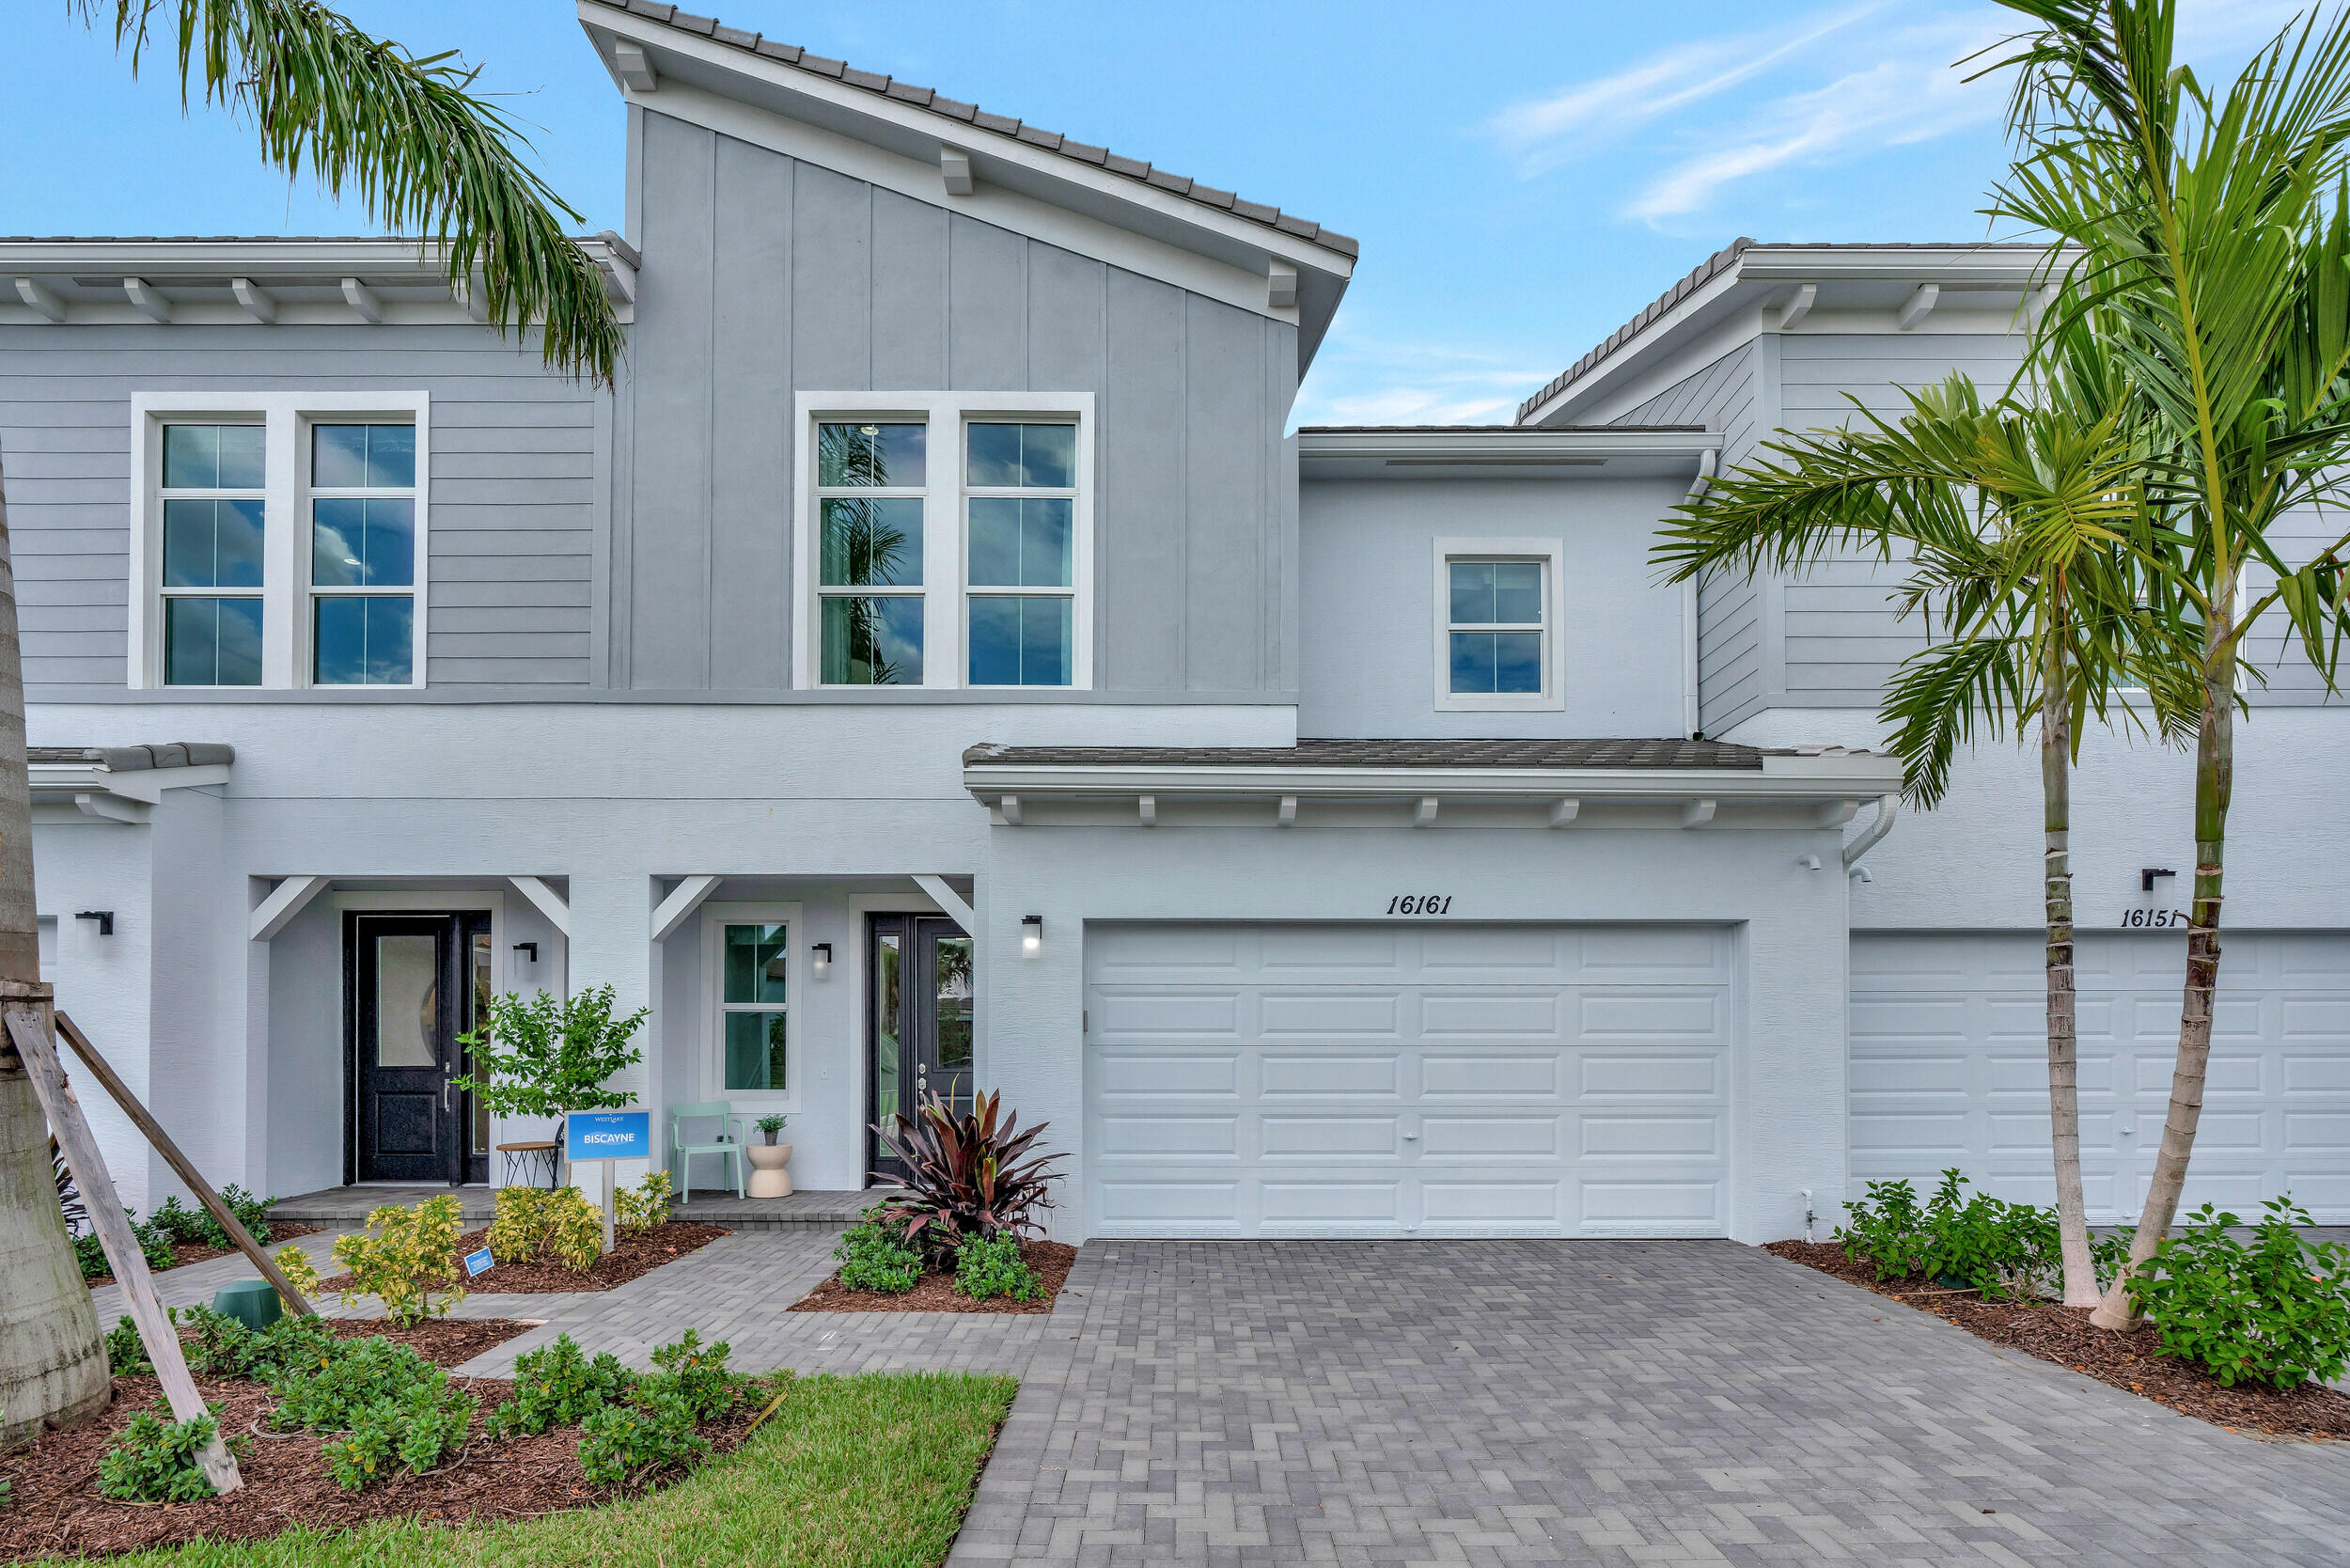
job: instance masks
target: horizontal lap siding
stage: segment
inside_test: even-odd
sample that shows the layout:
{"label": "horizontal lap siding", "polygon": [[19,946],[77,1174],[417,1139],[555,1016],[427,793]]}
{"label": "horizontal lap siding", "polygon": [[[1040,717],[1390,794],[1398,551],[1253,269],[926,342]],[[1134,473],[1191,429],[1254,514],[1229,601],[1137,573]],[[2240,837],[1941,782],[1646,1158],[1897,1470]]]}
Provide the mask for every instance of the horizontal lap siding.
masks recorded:
{"label": "horizontal lap siding", "polygon": [[[1281,568],[1293,547],[1279,437],[1295,382],[1296,329],[868,182],[648,111],[641,120],[646,245],[634,348],[634,432],[616,555],[615,683],[663,689],[775,690],[791,681],[793,395],[854,391],[984,390],[1095,394],[1095,685],[1137,694],[1293,690]],[[925,659],[954,661],[962,650],[928,649]]]}
{"label": "horizontal lap siding", "polygon": [[[1700,722],[1707,733],[1721,733],[1762,704],[1762,626],[1760,596],[1753,582],[1737,576],[1716,576],[1700,584],[1699,610]],[[1759,431],[1760,343],[1750,342],[1711,363],[1623,415],[1616,423],[1638,425],[1700,425],[1723,436],[1721,463],[1725,470],[1747,462]]]}
{"label": "horizontal lap siding", "polygon": [[26,684],[55,691],[126,684],[132,395],[143,391],[426,391],[431,400],[427,674],[432,685],[582,685],[588,681],[597,394],[540,371],[535,354],[471,326],[67,326],[0,327],[0,461],[4,461],[23,622]]}

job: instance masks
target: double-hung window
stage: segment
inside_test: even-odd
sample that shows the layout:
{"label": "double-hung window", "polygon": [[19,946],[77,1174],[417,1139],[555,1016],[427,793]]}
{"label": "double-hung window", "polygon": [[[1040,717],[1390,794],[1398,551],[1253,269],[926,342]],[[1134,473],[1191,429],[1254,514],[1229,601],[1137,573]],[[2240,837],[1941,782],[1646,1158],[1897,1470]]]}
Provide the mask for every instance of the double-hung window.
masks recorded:
{"label": "double-hung window", "polygon": [[795,683],[807,687],[1083,688],[1091,684],[1091,396],[1015,393],[897,394],[876,406],[869,394],[800,394],[800,428],[805,433],[796,566],[804,621],[794,648]]}
{"label": "double-hung window", "polygon": [[162,682],[170,685],[258,686],[263,682],[264,543],[266,503],[265,428],[261,423],[164,423],[160,435]]}
{"label": "double-hung window", "polygon": [[424,393],[142,392],[133,396],[132,528],[128,678],[133,687],[408,687],[422,684],[427,549],[429,402]]}
{"label": "double-hung window", "polygon": [[405,685],[413,683],[415,543],[415,447],[414,424],[312,422],[310,426],[310,681],[317,685]]}
{"label": "double-hung window", "polygon": [[1436,552],[1436,706],[1441,709],[1469,712],[1560,707],[1559,608],[1561,598],[1559,577],[1561,552],[1556,541],[1438,541]]}

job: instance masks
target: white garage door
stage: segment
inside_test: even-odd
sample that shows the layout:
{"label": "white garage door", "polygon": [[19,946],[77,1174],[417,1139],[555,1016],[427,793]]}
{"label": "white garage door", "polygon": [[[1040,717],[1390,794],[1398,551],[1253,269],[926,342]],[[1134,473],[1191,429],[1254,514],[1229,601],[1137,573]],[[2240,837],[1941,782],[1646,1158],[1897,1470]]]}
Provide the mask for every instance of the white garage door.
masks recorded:
{"label": "white garage door", "polygon": [[[2053,1203],[2046,1092],[2044,950],[2038,934],[1856,934],[1852,940],[1851,1138],[1855,1195],[1867,1180],[1904,1176],[1922,1184],[1952,1165],[2002,1198]],[[2207,1200],[2251,1216],[2264,1199],[2290,1192],[2322,1222],[2350,1223],[2350,936],[2226,933],[2206,1098],[2186,1195],[2186,1211]],[[2092,1221],[2135,1221],[2167,1113],[2184,975],[2184,937],[2172,935],[2083,934],[2076,952],[2083,1179]]]}
{"label": "white garage door", "polygon": [[1719,1234],[1726,1230],[1731,951],[1726,932],[1703,928],[1096,925],[1088,927],[1086,1196],[1089,1233],[1103,1236]]}

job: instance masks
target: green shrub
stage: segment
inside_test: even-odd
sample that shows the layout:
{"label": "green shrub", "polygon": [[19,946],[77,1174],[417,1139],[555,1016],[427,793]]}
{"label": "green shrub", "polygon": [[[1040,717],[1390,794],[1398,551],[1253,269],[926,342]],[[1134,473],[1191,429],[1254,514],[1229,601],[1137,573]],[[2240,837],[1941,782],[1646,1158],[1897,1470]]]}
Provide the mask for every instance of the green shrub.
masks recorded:
{"label": "green shrub", "polygon": [[124,1314],[104,1337],[103,1343],[111,1374],[118,1376],[138,1375],[151,1372],[153,1369],[142,1338],[133,1319]]}
{"label": "green shrub", "polygon": [[[389,1320],[403,1326],[425,1317],[444,1315],[466,1294],[456,1283],[459,1266],[454,1251],[461,1223],[461,1209],[456,1197],[442,1196],[426,1200],[411,1210],[391,1206],[379,1207],[368,1216],[368,1232],[343,1236],[334,1243],[334,1256],[352,1276],[352,1287],[342,1295],[345,1306],[355,1305],[363,1295],[373,1294],[383,1300]],[[445,1292],[436,1304],[431,1297],[435,1288]]]}
{"label": "green shrub", "polygon": [[[219,1196],[256,1242],[266,1243],[270,1238],[270,1228],[267,1215],[275,1200],[258,1198],[238,1184],[232,1184],[220,1188]],[[215,1225],[212,1231],[222,1239],[212,1245],[227,1247],[233,1245],[223,1231]]]}
{"label": "green shrub", "polygon": [[590,1269],[602,1255],[602,1213],[578,1187],[566,1186],[549,1190],[514,1184],[497,1191],[496,1213],[484,1239],[495,1258],[512,1261],[546,1261],[578,1273]]}
{"label": "green shrub", "polygon": [[190,1371],[196,1374],[243,1377],[274,1384],[287,1376],[319,1370],[342,1354],[346,1342],[322,1319],[290,1315],[258,1331],[204,1305],[173,1309],[174,1322],[194,1333],[184,1346]]}
{"label": "green shrub", "polygon": [[[174,1267],[177,1262],[168,1236],[154,1226],[138,1222],[134,1213],[126,1207],[124,1215],[132,1221],[132,1231],[150,1271],[159,1271]],[[112,1266],[94,1230],[76,1238],[73,1243],[82,1277],[86,1280],[112,1277]]]}
{"label": "green shrub", "polygon": [[975,1301],[1003,1296],[1025,1302],[1042,1298],[1045,1294],[1042,1284],[1022,1256],[1018,1240],[1007,1232],[992,1238],[973,1237],[964,1241],[957,1252],[955,1281],[957,1291]]}
{"label": "green shrub", "polygon": [[879,1206],[867,1210],[861,1221],[846,1230],[833,1256],[841,1262],[838,1277],[843,1287],[902,1294],[916,1289],[925,1269],[922,1253],[905,1240],[903,1224]]}
{"label": "green shrub", "polygon": [[674,1389],[654,1386],[639,1389],[631,1403],[606,1405],[585,1418],[578,1452],[587,1480],[599,1486],[613,1486],[663,1470],[687,1467],[711,1452],[711,1444],[697,1432],[694,1409]]}
{"label": "green shrub", "polygon": [[462,1447],[478,1405],[474,1396],[450,1387],[435,1368],[436,1379],[416,1382],[393,1398],[380,1401],[358,1412],[345,1435],[323,1443],[321,1452],[332,1478],[346,1490],[357,1491],[402,1467],[414,1474],[425,1473]]}
{"label": "green shrub", "polygon": [[198,1208],[191,1209],[176,1195],[167,1198],[160,1207],[150,1212],[147,1225],[168,1243],[199,1246],[227,1246],[226,1235],[207,1213]]}
{"label": "green shrub", "polygon": [[[170,1421],[153,1410],[138,1413],[101,1461],[98,1488],[104,1496],[134,1503],[200,1500],[216,1495],[198,1465],[197,1455],[218,1433],[216,1419],[210,1413],[183,1421]],[[238,1437],[227,1444],[232,1453],[242,1457],[250,1441]]]}
{"label": "green shrub", "polygon": [[2253,1381],[2289,1391],[2310,1381],[2335,1382],[2350,1361],[2350,1249],[2337,1244],[2305,1242],[2295,1229],[2311,1225],[2310,1215],[2288,1199],[2270,1200],[2248,1246],[2227,1232],[2241,1223],[2236,1215],[2203,1204],[2181,1234],[2165,1240],[2129,1281],[2130,1292],[2159,1334],[2165,1352],[2201,1364],[2223,1387]]}
{"label": "green shrub", "polygon": [[566,1332],[551,1344],[519,1356],[514,1366],[514,1396],[494,1410],[487,1427],[494,1435],[542,1433],[555,1426],[578,1425],[595,1412],[626,1399],[639,1379],[608,1352],[589,1359]]}
{"label": "green shrub", "polygon": [[1848,1223],[1834,1233],[1851,1259],[1872,1262],[1880,1280],[1922,1276],[1979,1290],[1988,1297],[2022,1298],[2044,1294],[2061,1259],[2054,1212],[1962,1192],[1966,1183],[1956,1168],[1949,1168],[1931,1200],[1921,1207],[1908,1181],[1869,1183],[1867,1199],[1848,1204]]}
{"label": "green shrub", "polygon": [[635,1187],[616,1190],[615,1196],[615,1224],[619,1231],[630,1235],[641,1235],[666,1220],[673,1188],[669,1175],[664,1168],[649,1171]]}
{"label": "green shrub", "polygon": [[372,1405],[404,1400],[415,1388],[445,1386],[446,1374],[416,1352],[378,1336],[337,1341],[318,1365],[284,1369],[271,1385],[280,1402],[270,1421],[280,1430],[303,1428],[325,1432],[350,1431]]}
{"label": "green shrub", "polygon": [[685,1403],[697,1421],[708,1421],[730,1411],[741,1402],[753,1380],[728,1370],[730,1347],[726,1341],[704,1346],[697,1330],[689,1328],[678,1342],[654,1349],[650,1357],[658,1371],[654,1376],[641,1380],[640,1386],[673,1392]]}

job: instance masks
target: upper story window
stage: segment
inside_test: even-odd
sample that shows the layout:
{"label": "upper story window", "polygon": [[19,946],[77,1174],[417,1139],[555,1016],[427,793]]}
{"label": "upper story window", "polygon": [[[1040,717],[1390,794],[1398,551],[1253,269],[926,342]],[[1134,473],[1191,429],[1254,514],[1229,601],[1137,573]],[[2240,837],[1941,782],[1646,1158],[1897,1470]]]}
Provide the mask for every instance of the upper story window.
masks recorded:
{"label": "upper story window", "polygon": [[419,587],[427,525],[424,393],[142,393],[133,397],[133,503],[129,680],[136,687],[413,686],[421,683],[424,617]]}
{"label": "upper story window", "polygon": [[265,490],[264,427],[259,424],[169,423],[161,428],[162,676],[165,684],[255,687],[262,682]]}
{"label": "upper story window", "polygon": [[838,687],[1089,687],[1091,682],[1091,395],[892,394],[885,406],[854,407],[873,394],[801,394],[802,459],[796,556],[804,620],[794,651],[796,684]]}
{"label": "upper story window", "polygon": [[1558,541],[1494,540],[1439,540],[1436,544],[1436,707],[1453,711],[1498,711],[1560,708],[1563,704],[1559,651],[1560,546]]}

